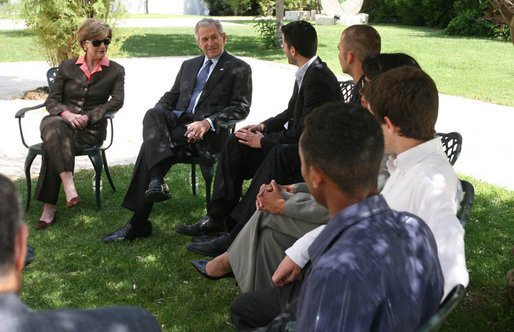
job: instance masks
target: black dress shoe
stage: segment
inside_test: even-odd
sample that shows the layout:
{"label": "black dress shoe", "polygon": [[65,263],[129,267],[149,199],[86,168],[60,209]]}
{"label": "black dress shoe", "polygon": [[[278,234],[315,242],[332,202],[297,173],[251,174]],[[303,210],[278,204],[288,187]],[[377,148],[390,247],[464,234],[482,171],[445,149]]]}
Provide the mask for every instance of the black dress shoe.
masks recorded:
{"label": "black dress shoe", "polygon": [[226,233],[227,232],[216,232],[208,235],[194,236],[191,238],[191,242],[206,242],[214,239]]}
{"label": "black dress shoe", "polygon": [[228,273],[222,276],[216,277],[208,275],[206,271],[206,266],[209,261],[207,260],[193,260],[191,262],[194,268],[203,276],[208,279],[212,280],[216,280],[224,278],[233,278],[235,277],[233,273],[231,272]]}
{"label": "black dress shoe", "polygon": [[33,261],[34,261],[36,255],[35,254],[35,249],[31,246],[27,244],[27,253],[25,259],[25,267],[31,263]]}
{"label": "black dress shoe", "polygon": [[215,257],[224,253],[230,246],[232,242],[232,239],[229,233],[225,233],[225,234],[219,237],[209,241],[205,242],[191,242],[186,245],[187,249],[195,253],[206,256]]}
{"label": "black dress shoe", "polygon": [[167,200],[171,198],[171,195],[168,187],[162,179],[152,179],[149,184],[149,186],[144,195],[146,201],[150,203],[159,202]]}
{"label": "black dress shoe", "polygon": [[105,236],[102,240],[105,242],[109,242],[127,240],[131,241],[137,238],[144,237],[151,235],[152,231],[152,225],[149,221],[145,226],[135,229],[130,222],[119,229]]}
{"label": "black dress shoe", "polygon": [[194,224],[189,226],[184,225],[180,225],[176,226],[175,231],[181,234],[192,236],[196,236],[209,235],[213,233],[221,232],[225,231],[224,228],[224,222],[212,219],[211,217],[207,215]]}

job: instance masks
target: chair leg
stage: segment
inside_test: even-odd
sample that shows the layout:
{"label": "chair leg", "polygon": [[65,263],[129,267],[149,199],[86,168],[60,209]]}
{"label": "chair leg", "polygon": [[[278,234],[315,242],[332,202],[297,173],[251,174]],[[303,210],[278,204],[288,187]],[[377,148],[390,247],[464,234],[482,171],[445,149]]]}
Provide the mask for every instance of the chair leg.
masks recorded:
{"label": "chair leg", "polygon": [[100,194],[100,184],[102,172],[102,158],[98,149],[88,154],[88,156],[90,159],[92,163],[95,170],[95,192],[97,207],[99,211],[101,209]]}
{"label": "chair leg", "polygon": [[196,195],[196,164],[192,163],[191,166],[191,178],[192,192],[195,197]]}
{"label": "chair leg", "polygon": [[25,172],[27,184],[27,195],[26,210],[24,211],[28,212],[30,204],[31,196],[31,181],[30,172],[31,166],[34,160],[37,155],[37,152],[32,151],[34,150],[29,149],[25,162]]}
{"label": "chair leg", "polygon": [[208,210],[210,206],[211,196],[211,189],[214,172],[214,166],[212,163],[211,165],[205,164],[200,164],[200,168],[205,181],[206,189],[206,206],[207,210]]}
{"label": "chair leg", "polygon": [[106,150],[101,150],[102,157],[103,163],[103,167],[105,171],[106,175],[113,192],[116,192],[116,190],[112,179],[110,174],[106,158],[105,151]]}

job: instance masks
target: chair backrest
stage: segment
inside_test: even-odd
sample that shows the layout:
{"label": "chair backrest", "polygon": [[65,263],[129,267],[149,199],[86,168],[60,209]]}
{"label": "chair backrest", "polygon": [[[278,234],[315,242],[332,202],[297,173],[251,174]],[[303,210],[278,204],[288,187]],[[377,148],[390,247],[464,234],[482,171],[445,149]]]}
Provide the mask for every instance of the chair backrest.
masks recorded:
{"label": "chair backrest", "polygon": [[441,137],[442,144],[449,161],[453,166],[458,158],[460,154],[462,146],[462,137],[459,133],[455,132],[448,133],[437,133],[437,135]]}
{"label": "chair backrest", "polygon": [[474,189],[473,185],[469,182],[464,180],[460,180],[464,194],[463,198],[460,203],[460,207],[457,216],[462,226],[465,227],[467,220],[468,219],[472,209],[474,201]]}
{"label": "chair backrest", "polygon": [[58,67],[51,67],[47,72],[47,80],[49,89],[51,90],[52,87],[56,77],[58,69]]}
{"label": "chair backrest", "polygon": [[342,92],[343,100],[346,104],[347,103],[350,101],[352,94],[353,89],[355,85],[354,81],[352,80],[347,80],[349,81],[345,81],[339,82],[341,91]]}
{"label": "chair backrest", "polygon": [[418,328],[417,332],[431,332],[438,331],[442,325],[444,321],[448,316],[455,308],[461,300],[464,294],[464,285],[458,284],[453,288],[441,304],[437,312],[426,322],[419,328]]}

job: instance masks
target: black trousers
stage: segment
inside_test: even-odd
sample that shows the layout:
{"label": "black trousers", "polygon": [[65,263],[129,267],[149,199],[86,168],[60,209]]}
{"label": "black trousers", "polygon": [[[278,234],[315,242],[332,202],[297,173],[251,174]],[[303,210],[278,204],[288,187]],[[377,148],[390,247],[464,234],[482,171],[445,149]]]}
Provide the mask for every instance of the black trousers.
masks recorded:
{"label": "black trousers", "polygon": [[151,109],[147,111],[143,120],[143,141],[134,168],[131,181],[124,199],[122,203],[123,207],[135,212],[135,218],[131,219],[134,227],[143,227],[147,220],[154,204],[145,202],[144,194],[151,179],[150,169],[157,169],[160,177],[164,177],[172,166],[186,156],[193,155],[197,152],[194,144],[188,143],[184,134],[186,130],[185,124],[193,122],[192,115],[188,113],[183,113],[179,118],[172,112],[168,110],[155,109]]}
{"label": "black trousers", "polygon": [[296,309],[301,287],[301,281],[298,280],[283,287],[274,287],[245,293],[237,297],[232,303],[230,309],[232,319],[237,331],[257,330],[260,331],[284,331],[285,327],[289,321],[296,321]]}
{"label": "black trousers", "polygon": [[[230,219],[241,225],[245,225],[255,211],[255,200],[262,184],[267,184],[274,180],[281,184],[288,184],[302,181],[301,172],[301,166],[297,144],[282,144],[274,146],[271,150],[250,148],[240,143],[235,136],[231,136],[228,141],[222,153],[221,160],[218,166],[214,186],[213,197],[208,214],[216,220]],[[246,193],[240,201],[243,180],[254,177]]]}
{"label": "black trousers", "polygon": [[41,136],[43,143],[43,151],[41,168],[39,177],[34,196],[37,200],[50,204],[56,204],[60,190],[61,182],[60,173],[67,171],[73,172],[75,163],[75,155],[89,145],[93,145],[101,143],[102,139],[85,130],[75,130],[67,120],[60,116],[51,115],[46,117],[41,121],[40,128]]}

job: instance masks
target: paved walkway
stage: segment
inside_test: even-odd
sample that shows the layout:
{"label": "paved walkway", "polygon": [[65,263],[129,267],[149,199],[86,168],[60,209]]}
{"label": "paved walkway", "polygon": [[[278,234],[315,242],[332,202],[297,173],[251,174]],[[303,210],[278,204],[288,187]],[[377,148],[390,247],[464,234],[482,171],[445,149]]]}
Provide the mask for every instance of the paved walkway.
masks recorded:
{"label": "paved walkway", "polygon": [[[439,118],[435,129],[440,132],[459,131],[463,137],[463,150],[455,166],[457,172],[475,177],[484,181],[514,190],[514,177],[512,173],[514,162],[514,132],[511,128],[514,123],[514,108],[486,103],[453,96],[440,95]],[[189,57],[159,57],[157,58],[132,58],[116,60],[126,68],[126,94],[125,105],[115,118],[115,138],[113,146],[107,152],[108,160],[111,165],[134,163],[141,141],[142,121],[145,111],[153,106],[164,92],[169,90],[182,62]],[[43,62],[19,62],[17,63],[0,63],[0,172],[14,178],[23,176],[23,166],[26,150],[19,137],[18,128],[14,115],[18,109],[40,103],[36,101],[26,101],[12,98],[21,96],[24,91],[46,85],[45,76],[48,65]],[[288,97],[292,94],[295,67],[248,58],[243,58],[251,65],[253,73],[253,100],[250,115],[241,125],[258,122],[276,114],[286,108]],[[39,141],[39,122],[45,112],[33,112],[23,121],[27,127],[28,141],[34,143]],[[87,157],[79,157],[76,162],[79,169],[92,167]],[[155,24],[154,19],[133,20],[132,25],[139,24]],[[37,157],[32,170],[32,174],[38,174],[39,159]],[[174,24],[184,23],[186,19],[173,19]],[[195,20],[188,19],[187,24],[194,24]],[[346,76],[340,76],[341,80],[350,78]],[[4,20],[0,20],[0,30]],[[172,24],[168,21],[161,24]]]}

